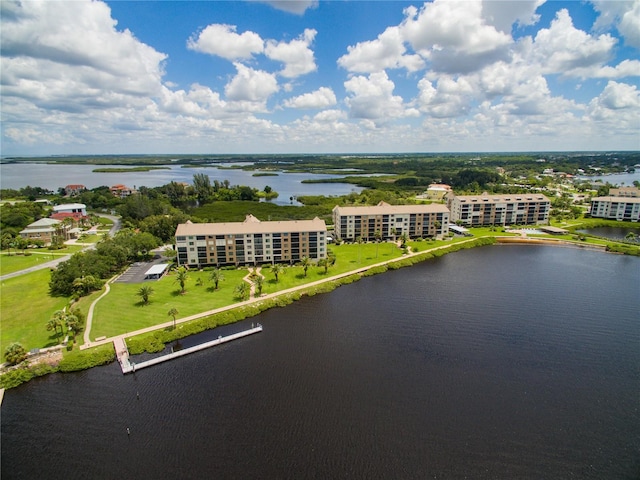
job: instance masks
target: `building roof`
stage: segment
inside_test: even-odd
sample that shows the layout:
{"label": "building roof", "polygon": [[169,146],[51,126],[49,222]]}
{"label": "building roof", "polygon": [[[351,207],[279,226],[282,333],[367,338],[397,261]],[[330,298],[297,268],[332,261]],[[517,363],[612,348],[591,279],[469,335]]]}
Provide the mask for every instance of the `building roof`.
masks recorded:
{"label": "building roof", "polygon": [[169,263],[161,263],[152,266],[145,272],[145,276],[154,275],[162,275],[169,266]]}
{"label": "building roof", "polygon": [[86,209],[86,205],[85,204],[77,203],[73,203],[69,204],[63,204],[54,206],[53,209],[54,212],[57,212],[65,210],[80,209]]}
{"label": "building roof", "polygon": [[61,223],[59,220],[48,218],[43,218],[41,219],[36,221],[30,224],[26,227],[27,229],[36,228],[49,227],[53,227]]}
{"label": "building roof", "polygon": [[270,221],[262,222],[252,215],[248,215],[244,222],[208,223],[195,223],[188,222],[177,226],[175,236],[211,235],[247,234],[262,233],[281,233],[296,232],[319,231],[326,231],[326,226],[325,221],[317,217],[312,220]]}
{"label": "building roof", "polygon": [[537,228],[542,231],[547,233],[556,234],[565,234],[570,232],[568,230],[552,226],[540,226]]}
{"label": "building roof", "polygon": [[351,206],[343,207],[337,206],[332,209],[342,215],[377,215],[392,214],[397,215],[425,213],[448,213],[449,209],[445,205],[439,204],[405,205],[390,205],[384,202],[380,202],[377,206]]}
{"label": "building roof", "polygon": [[621,197],[607,196],[602,197],[596,197],[592,198],[592,202],[595,201],[613,202],[622,203],[640,203],[640,197]]}
{"label": "building roof", "polygon": [[549,199],[545,195],[528,193],[524,194],[492,194],[484,193],[480,195],[467,195],[455,196],[454,200],[458,200],[462,203],[499,202],[509,202],[544,201],[549,202]]}
{"label": "building roof", "polygon": [[76,190],[83,189],[87,188],[84,185],[80,184],[70,184],[66,186],[65,189],[69,189]]}

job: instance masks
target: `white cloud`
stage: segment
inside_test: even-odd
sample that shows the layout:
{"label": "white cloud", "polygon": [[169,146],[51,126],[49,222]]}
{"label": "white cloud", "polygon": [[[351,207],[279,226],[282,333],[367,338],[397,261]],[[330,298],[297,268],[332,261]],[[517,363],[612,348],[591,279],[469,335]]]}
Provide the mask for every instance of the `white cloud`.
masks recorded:
{"label": "white cloud", "polygon": [[638,141],[638,125],[640,125],[640,93],[635,85],[630,85],[613,81],[609,81],[601,94],[590,102],[588,106],[589,119],[593,122],[591,134],[595,135],[614,134],[619,137],[626,136],[631,139],[631,144],[637,147]]}
{"label": "white cloud", "polygon": [[405,108],[402,97],[393,95],[395,84],[390,80],[385,72],[371,73],[368,77],[360,76],[355,76],[344,83],[345,88],[351,95],[345,100],[350,109],[350,117],[355,118],[369,120],[378,125],[398,118],[418,115],[417,109]]}
{"label": "white cloud", "polygon": [[[640,108],[640,93],[634,85],[630,85],[613,81],[609,81],[601,94],[590,103],[594,105],[611,110],[630,109],[636,109]],[[635,113],[640,116],[640,111]]]}
{"label": "white cloud", "polygon": [[235,61],[234,66],[236,67],[237,73],[234,77],[225,87],[225,94],[228,99],[234,101],[257,103],[264,104],[270,96],[279,90],[278,84],[275,75],[261,70],[255,70]]}
{"label": "white cloud", "polygon": [[436,0],[432,3],[427,3],[419,10],[412,6],[405,10],[406,17],[401,26],[402,35],[412,46],[415,51],[430,61],[433,70],[449,73],[468,73],[499,60],[508,58],[508,48],[513,42],[511,36],[486,23],[482,15],[482,5],[480,1],[455,1]]}
{"label": "white cloud", "polygon": [[511,32],[513,24],[517,24],[523,26],[532,25],[538,22],[540,16],[535,13],[538,7],[545,3],[546,0],[528,0],[508,1],[482,0],[482,15],[487,24],[495,26],[499,30],[506,33]]}
{"label": "white cloud", "polygon": [[424,62],[419,55],[407,55],[400,27],[388,27],[376,40],[360,42],[353,46],[348,46],[348,53],[338,59],[338,64],[342,67],[351,72],[370,73],[380,71],[389,68],[405,68],[411,72],[424,68]]}
{"label": "white cloud", "polygon": [[474,89],[467,79],[463,77],[458,78],[457,80],[447,76],[442,76],[438,79],[436,88],[426,77],[419,81],[418,86],[420,91],[418,99],[420,110],[433,117],[439,118],[454,117],[465,115],[469,112],[474,94]]}
{"label": "white cloud", "polygon": [[313,29],[305,29],[304,33],[298,38],[289,42],[276,42],[272,40],[267,41],[264,54],[269,58],[284,63],[285,67],[279,74],[285,77],[294,78],[309,73],[317,69],[315,63],[313,51],[309,48],[313,41],[317,32]]}
{"label": "white cloud", "polygon": [[595,8],[600,14],[594,25],[595,29],[605,28],[612,25],[617,27],[618,31],[624,38],[624,43],[635,48],[640,48],[640,0],[623,1],[597,0],[592,0]]}
{"label": "white cloud", "polygon": [[264,43],[261,37],[256,33],[249,31],[244,32],[241,34],[236,34],[236,26],[232,25],[218,24],[211,24],[202,30],[196,37],[195,34],[188,40],[187,47],[192,50],[218,56],[229,60],[246,59],[251,58],[253,54],[263,53],[264,48]]}
{"label": "white cloud", "polygon": [[268,4],[277,9],[280,10],[299,15],[301,15],[305,13],[307,9],[317,8],[318,4],[318,0],[256,0],[267,4]]}
{"label": "white cloud", "polygon": [[588,76],[591,70],[599,67],[610,59],[612,55],[612,50],[617,40],[607,33],[594,37],[581,30],[575,28],[567,10],[563,9],[558,12],[549,29],[542,29],[536,34],[532,52],[534,57],[532,61],[542,66],[543,73],[560,73],[566,76]]}
{"label": "white cloud", "polygon": [[326,108],[335,105],[337,102],[336,97],[332,89],[327,87],[322,87],[315,91],[308,93],[289,99],[284,102],[285,106],[290,108],[307,109],[317,109]]}
{"label": "white cloud", "polygon": [[64,2],[30,1],[19,3],[2,2],[3,15],[0,31],[0,40],[2,44],[2,68],[3,96],[20,96],[44,107],[80,111],[96,107],[101,108],[139,102],[142,96],[156,94],[160,91],[166,55],[141,42],[128,30],[116,31],[116,22],[111,18],[109,6],[101,2]]}

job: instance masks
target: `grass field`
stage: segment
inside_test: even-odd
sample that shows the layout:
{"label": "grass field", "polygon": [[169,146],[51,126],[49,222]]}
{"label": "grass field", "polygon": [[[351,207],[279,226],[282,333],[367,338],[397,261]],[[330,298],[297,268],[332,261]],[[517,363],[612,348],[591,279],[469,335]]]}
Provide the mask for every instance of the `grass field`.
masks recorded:
{"label": "grass field", "polygon": [[17,342],[21,343],[27,350],[55,345],[57,341],[52,333],[46,330],[46,325],[53,312],[62,308],[68,303],[68,299],[63,297],[49,297],[48,292],[48,283],[50,279],[50,272],[47,268],[39,271],[2,281],[2,293],[0,297],[0,310],[2,314],[2,321],[0,333],[0,355],[3,355],[6,348],[10,343]]}

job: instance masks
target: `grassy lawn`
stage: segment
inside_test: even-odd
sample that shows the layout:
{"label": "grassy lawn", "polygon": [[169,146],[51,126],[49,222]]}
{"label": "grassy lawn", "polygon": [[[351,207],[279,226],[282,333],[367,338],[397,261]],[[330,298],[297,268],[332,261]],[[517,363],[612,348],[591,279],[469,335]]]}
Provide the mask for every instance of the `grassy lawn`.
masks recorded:
{"label": "grassy lawn", "polygon": [[96,243],[101,239],[101,235],[97,234],[92,234],[94,235],[81,235],[77,240],[78,242],[83,243]]}
{"label": "grassy lawn", "polygon": [[[175,274],[169,274],[158,281],[133,284],[115,283],[111,284],[111,292],[95,306],[91,338],[121,334],[172,320],[167,313],[173,306],[179,311],[178,318],[225,306],[236,302],[233,291],[247,273],[247,268],[238,270],[223,270],[224,280],[220,282],[218,290],[213,291],[213,284],[209,280],[210,271],[189,271],[185,295],[179,294],[180,287],[175,281]],[[143,305],[136,294],[142,285],[151,286],[154,291],[150,298],[149,304]],[[196,286],[197,278],[202,278],[204,285]]]}
{"label": "grassy lawn", "polygon": [[27,256],[21,255],[16,255],[12,253],[10,256],[5,254],[0,255],[0,274],[4,275],[18,271],[44,263],[52,260],[51,254],[35,254]]}
{"label": "grassy lawn", "polygon": [[0,310],[2,314],[2,322],[0,334],[0,354],[3,355],[6,348],[11,342],[20,342],[27,350],[55,345],[57,342],[52,333],[46,330],[46,323],[55,311],[63,308],[69,300],[63,297],[49,297],[48,292],[48,283],[50,279],[50,272],[47,268],[39,271],[2,281],[0,300]]}

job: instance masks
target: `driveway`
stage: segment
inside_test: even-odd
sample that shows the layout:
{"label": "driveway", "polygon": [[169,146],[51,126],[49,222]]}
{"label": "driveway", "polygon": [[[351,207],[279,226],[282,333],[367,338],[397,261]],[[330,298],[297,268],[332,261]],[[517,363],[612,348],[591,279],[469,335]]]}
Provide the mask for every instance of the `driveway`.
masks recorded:
{"label": "driveway", "polygon": [[148,262],[137,262],[133,264],[122,274],[113,283],[139,283],[156,281],[149,279],[145,280],[145,274],[151,266],[161,263],[169,263],[169,259],[160,257]]}

